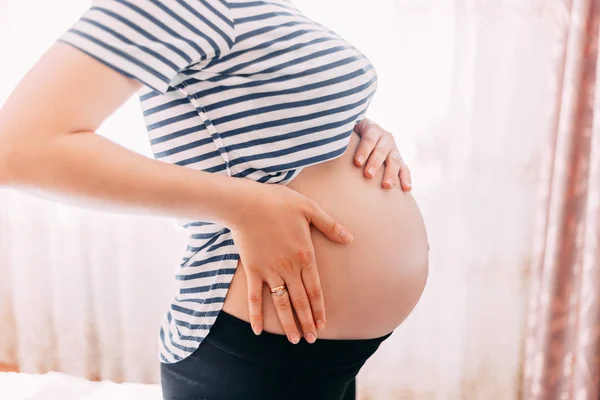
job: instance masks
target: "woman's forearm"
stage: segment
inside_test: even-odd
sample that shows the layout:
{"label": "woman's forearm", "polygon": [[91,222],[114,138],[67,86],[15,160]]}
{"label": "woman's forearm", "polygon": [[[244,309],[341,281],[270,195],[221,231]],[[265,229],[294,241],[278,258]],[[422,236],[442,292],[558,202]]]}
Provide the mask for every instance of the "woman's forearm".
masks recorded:
{"label": "woman's forearm", "polygon": [[49,137],[37,136],[35,140],[22,138],[16,143],[2,139],[3,148],[0,163],[5,170],[0,175],[0,184],[36,191],[41,190],[39,194],[59,201],[78,205],[108,208],[119,211],[213,221],[228,226],[236,223],[240,212],[246,208],[241,202],[245,198],[239,194],[250,185],[261,185],[245,179],[238,179],[218,174],[213,174],[182,167],[147,158],[91,132],[83,132]]}

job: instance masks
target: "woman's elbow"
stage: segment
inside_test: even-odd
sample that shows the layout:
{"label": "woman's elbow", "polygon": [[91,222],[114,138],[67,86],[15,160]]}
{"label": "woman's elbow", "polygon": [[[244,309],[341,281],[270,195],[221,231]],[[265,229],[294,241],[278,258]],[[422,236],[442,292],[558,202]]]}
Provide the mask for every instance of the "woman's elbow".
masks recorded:
{"label": "woman's elbow", "polygon": [[12,121],[3,120],[0,114],[0,187],[5,186],[10,186],[19,183],[19,177],[25,168],[24,164],[28,164],[27,160],[36,157],[30,157],[32,154],[31,146],[37,141],[30,137],[26,138],[14,128],[16,124]]}
{"label": "woman's elbow", "polygon": [[7,186],[15,183],[16,176],[15,172],[19,150],[20,145],[17,144],[16,141],[9,138],[9,135],[4,132],[0,131],[0,186]]}

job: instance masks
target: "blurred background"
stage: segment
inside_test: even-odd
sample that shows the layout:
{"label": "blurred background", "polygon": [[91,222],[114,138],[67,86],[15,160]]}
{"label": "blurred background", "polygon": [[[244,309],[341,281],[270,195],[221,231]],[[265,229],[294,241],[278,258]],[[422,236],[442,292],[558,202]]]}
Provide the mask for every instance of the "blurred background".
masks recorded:
{"label": "blurred background", "polygon": [[[366,365],[358,379],[361,400],[548,399],[600,400],[600,89],[598,48],[600,0],[293,0],[296,6],[355,45],[370,58],[379,73],[379,87],[368,116],[395,134],[400,151],[412,170],[414,190],[428,228],[431,251],[430,277],[425,293],[415,311]],[[68,207],[7,189],[0,189],[0,369],[22,374],[0,374],[0,386],[31,394],[17,399],[159,399],[156,339],[160,321],[175,290],[172,274],[185,247],[185,232],[168,219],[112,214]],[[50,45],[91,5],[89,0],[0,0],[0,106],[20,79]],[[151,156],[140,108],[135,96],[103,125],[99,133],[131,149]]]}

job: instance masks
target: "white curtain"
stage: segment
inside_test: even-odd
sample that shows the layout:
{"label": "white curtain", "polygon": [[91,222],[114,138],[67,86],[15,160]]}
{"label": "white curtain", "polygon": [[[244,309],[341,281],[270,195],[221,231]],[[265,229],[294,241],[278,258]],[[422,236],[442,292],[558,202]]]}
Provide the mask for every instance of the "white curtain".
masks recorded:
{"label": "white curtain", "polygon": [[[380,86],[368,116],[395,133],[401,152],[413,171],[414,194],[423,210],[432,246],[430,280],[418,308],[367,364],[358,379],[361,399],[490,399],[507,400],[517,398],[521,362],[538,165],[543,144],[552,121],[557,46],[568,22],[556,3],[538,0],[375,0],[370,2],[341,0],[293,0],[307,14],[332,28],[369,56],[378,70]],[[15,364],[28,373],[56,368],[73,374],[104,379],[156,382],[155,339],[159,321],[175,288],[170,276],[184,248],[184,232],[165,219],[116,215],[71,208],[2,189],[0,196],[0,364]],[[0,0],[0,54],[10,54],[9,62],[3,62],[0,77],[0,104],[26,69],[89,3],[73,0]],[[130,148],[149,155],[139,108],[134,98],[102,127],[101,133]]]}

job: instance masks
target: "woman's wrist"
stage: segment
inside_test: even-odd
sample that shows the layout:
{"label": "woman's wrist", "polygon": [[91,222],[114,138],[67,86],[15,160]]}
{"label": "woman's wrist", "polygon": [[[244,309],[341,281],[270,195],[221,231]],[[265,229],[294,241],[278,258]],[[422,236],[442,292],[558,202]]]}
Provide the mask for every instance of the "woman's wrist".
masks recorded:
{"label": "woman's wrist", "polygon": [[248,212],[259,212],[260,204],[257,203],[260,198],[256,193],[257,190],[261,191],[263,185],[257,182],[242,178],[237,178],[221,175],[208,174],[207,178],[214,181],[210,183],[212,194],[209,199],[206,199],[206,192],[200,194],[204,196],[204,203],[210,210],[210,216],[212,221],[218,223],[231,229],[239,229]]}

